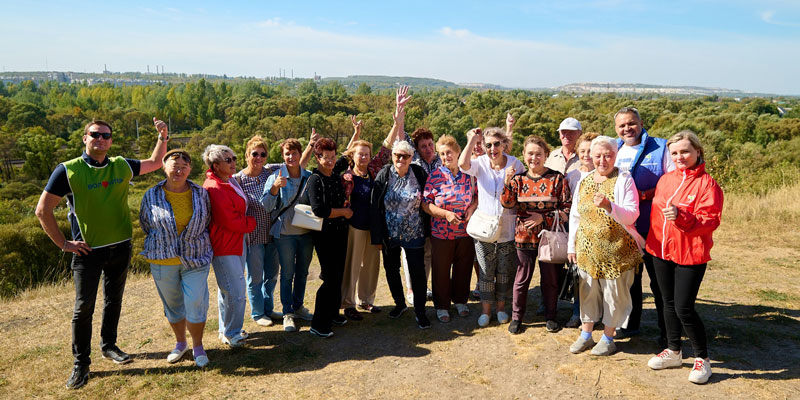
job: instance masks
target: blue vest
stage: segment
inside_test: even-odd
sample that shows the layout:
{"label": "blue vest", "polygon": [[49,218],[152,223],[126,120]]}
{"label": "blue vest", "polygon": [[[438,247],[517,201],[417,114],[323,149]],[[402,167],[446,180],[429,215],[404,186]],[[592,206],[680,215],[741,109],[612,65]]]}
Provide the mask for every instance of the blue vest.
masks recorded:
{"label": "blue vest", "polygon": [[[642,129],[641,138],[641,145],[637,153],[631,166],[630,172],[639,191],[645,191],[655,188],[659,179],[666,171],[663,170],[663,159],[665,152],[667,139],[650,137],[645,129]],[[646,238],[649,231],[650,223],[650,216],[652,204],[652,200],[640,200],[640,214],[636,222],[637,231]],[[617,139],[618,149],[622,147],[624,143],[621,139]]]}

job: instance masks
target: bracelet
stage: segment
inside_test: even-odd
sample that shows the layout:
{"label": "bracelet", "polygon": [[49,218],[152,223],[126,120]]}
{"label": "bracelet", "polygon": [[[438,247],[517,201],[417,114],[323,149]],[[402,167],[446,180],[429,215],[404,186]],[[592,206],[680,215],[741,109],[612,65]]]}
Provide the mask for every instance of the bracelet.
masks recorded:
{"label": "bracelet", "polygon": [[165,141],[165,142],[170,140],[170,136],[168,134],[167,136],[162,138],[162,137],[159,133],[158,138],[158,140],[161,141]]}
{"label": "bracelet", "polygon": [[64,242],[61,247],[62,252],[63,252],[67,251],[65,249],[67,243],[67,239],[65,237]]}

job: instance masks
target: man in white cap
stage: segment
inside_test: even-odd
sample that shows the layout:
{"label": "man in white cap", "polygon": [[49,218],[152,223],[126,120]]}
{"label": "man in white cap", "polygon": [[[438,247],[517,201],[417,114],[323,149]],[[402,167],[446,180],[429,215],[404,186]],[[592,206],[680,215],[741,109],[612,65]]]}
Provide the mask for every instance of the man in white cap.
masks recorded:
{"label": "man in white cap", "polygon": [[546,167],[559,172],[565,175],[569,172],[580,167],[580,162],[575,148],[577,140],[582,133],[582,128],[580,123],[576,118],[568,117],[561,122],[558,130],[560,139],[562,145],[551,152],[545,163]]}

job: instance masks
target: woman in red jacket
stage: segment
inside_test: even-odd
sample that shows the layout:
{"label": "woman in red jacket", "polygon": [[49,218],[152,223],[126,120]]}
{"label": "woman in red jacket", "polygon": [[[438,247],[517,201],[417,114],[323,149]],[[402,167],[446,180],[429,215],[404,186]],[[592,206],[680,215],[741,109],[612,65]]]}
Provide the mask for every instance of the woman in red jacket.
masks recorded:
{"label": "woman in red jacket", "polygon": [[670,155],[677,168],[661,177],[657,185],[651,215],[651,224],[646,243],[646,251],[653,256],[656,275],[663,296],[668,348],[648,361],[649,368],[658,369],[682,366],[681,341],[681,330],[685,331],[692,344],[695,360],[688,381],[699,384],[706,383],[711,375],[705,328],[694,307],[700,285],[710,258],[710,250],[713,244],[712,233],[719,226],[723,202],[723,193],[720,187],[710,175],[705,172],[702,146],[696,134],[688,129],[671,136],[667,143]]}
{"label": "woman in red jacket", "polygon": [[222,342],[233,347],[241,346],[248,335],[242,328],[246,301],[246,287],[244,273],[246,257],[244,236],[255,229],[256,222],[254,217],[246,215],[247,207],[247,196],[235,179],[230,179],[236,172],[236,157],[229,147],[211,144],[204,150],[203,159],[208,168],[203,186],[208,192],[211,208],[211,221],[209,227],[209,233],[214,254],[211,261],[218,285],[219,337]]}

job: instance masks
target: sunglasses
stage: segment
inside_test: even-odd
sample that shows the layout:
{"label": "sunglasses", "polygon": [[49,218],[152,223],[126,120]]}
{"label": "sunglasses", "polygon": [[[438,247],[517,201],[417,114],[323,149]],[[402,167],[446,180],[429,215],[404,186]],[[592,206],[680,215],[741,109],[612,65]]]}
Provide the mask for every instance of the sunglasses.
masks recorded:
{"label": "sunglasses", "polygon": [[112,135],[111,133],[90,131],[88,135],[95,139],[99,139],[101,137],[106,140],[110,139]]}
{"label": "sunglasses", "polygon": [[392,155],[399,160],[411,159],[411,155],[405,154],[400,154],[396,153]]}
{"label": "sunglasses", "polygon": [[484,144],[487,149],[490,149],[494,147],[496,148],[501,146],[504,144],[501,142],[488,142]]}
{"label": "sunglasses", "polygon": [[171,160],[175,160],[179,158],[184,160],[185,162],[190,163],[191,163],[191,159],[186,155],[182,153],[173,153],[166,159]]}
{"label": "sunglasses", "polygon": [[260,156],[262,158],[266,158],[267,154],[266,152],[259,152],[255,151],[251,153],[251,157],[256,157]]}
{"label": "sunglasses", "polygon": [[226,163],[230,164],[234,162],[236,162],[237,158],[238,157],[234,156],[232,157],[227,157],[223,159]]}

